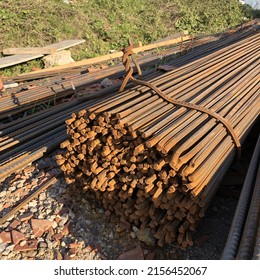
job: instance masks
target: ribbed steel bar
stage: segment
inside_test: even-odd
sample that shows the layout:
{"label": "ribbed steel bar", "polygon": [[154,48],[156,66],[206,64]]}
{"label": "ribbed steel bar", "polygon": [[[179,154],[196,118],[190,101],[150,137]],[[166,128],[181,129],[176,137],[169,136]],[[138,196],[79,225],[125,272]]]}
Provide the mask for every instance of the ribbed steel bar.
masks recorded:
{"label": "ribbed steel bar", "polygon": [[232,223],[226,243],[225,247],[222,254],[222,259],[235,259],[237,254],[238,247],[241,240],[242,235],[244,226],[250,203],[250,200],[252,196],[254,184],[255,182],[257,170],[259,165],[260,155],[260,137],[259,137],[253,154],[243,186],[240,196],[238,204],[236,210]]}
{"label": "ribbed steel bar", "polygon": [[236,257],[236,259],[243,260],[248,260],[253,258],[254,249],[256,241],[258,228],[260,225],[260,161],[259,159],[258,166],[258,172],[257,172],[251,201],[244,228],[241,240]]}
{"label": "ribbed steel bar", "polygon": [[60,145],[65,151],[56,158],[64,173],[68,183],[74,183],[88,189],[90,197],[101,201],[108,212],[115,212],[122,222],[128,221],[143,229],[149,227],[159,246],[176,241],[184,248],[193,244],[191,236],[217,188],[218,184],[235,157],[236,149],[234,136],[230,132],[232,128],[234,135],[242,143],[259,114],[259,76],[257,75],[259,67],[259,33],[252,29],[242,35],[235,34],[228,38],[226,44],[217,47],[206,55],[197,56],[197,59],[174,70],[140,83],[133,79],[134,87],[118,94],[109,96],[75,115],[67,121],[68,139]]}

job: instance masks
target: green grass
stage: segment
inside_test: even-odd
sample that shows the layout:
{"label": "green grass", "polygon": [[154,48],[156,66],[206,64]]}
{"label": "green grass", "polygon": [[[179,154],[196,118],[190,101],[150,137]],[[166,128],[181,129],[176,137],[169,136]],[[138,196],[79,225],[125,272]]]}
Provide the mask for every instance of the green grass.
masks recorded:
{"label": "green grass", "polygon": [[[238,0],[192,0],[74,0],[71,4],[67,4],[62,0],[0,0],[0,19],[1,23],[0,34],[0,50],[9,47],[30,47],[43,46],[67,39],[86,39],[85,43],[72,49],[73,58],[77,60],[107,54],[110,49],[118,50],[125,46],[129,37],[135,42],[140,41],[146,44],[179,31],[188,29],[192,33],[208,33],[217,32],[238,24],[242,21],[244,14]],[[11,75],[31,71],[31,67],[41,67],[41,59],[6,69],[0,73],[4,75]]]}

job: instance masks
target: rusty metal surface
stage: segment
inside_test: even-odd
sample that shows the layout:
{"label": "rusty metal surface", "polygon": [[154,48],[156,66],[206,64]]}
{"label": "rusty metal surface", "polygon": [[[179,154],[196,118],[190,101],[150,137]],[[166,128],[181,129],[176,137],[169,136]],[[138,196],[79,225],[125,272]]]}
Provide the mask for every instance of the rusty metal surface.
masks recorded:
{"label": "rusty metal surface", "polygon": [[[203,217],[209,203],[217,189],[218,184],[235,157],[237,143],[242,143],[259,115],[260,105],[258,70],[259,66],[260,44],[258,31],[249,29],[226,37],[223,45],[217,42],[217,47],[212,46],[211,51],[175,69],[141,82],[126,90],[97,100],[96,104],[74,114],[66,122],[68,139],[60,145],[65,151],[57,157],[57,161],[64,173],[68,183],[74,183],[88,190],[90,198],[101,201],[108,216],[114,211],[122,222],[130,222],[141,228],[149,227],[159,246],[176,241],[183,249],[193,244],[192,237],[199,220]],[[125,82],[129,78],[133,81],[130,62],[125,55],[125,63],[128,71]]]}

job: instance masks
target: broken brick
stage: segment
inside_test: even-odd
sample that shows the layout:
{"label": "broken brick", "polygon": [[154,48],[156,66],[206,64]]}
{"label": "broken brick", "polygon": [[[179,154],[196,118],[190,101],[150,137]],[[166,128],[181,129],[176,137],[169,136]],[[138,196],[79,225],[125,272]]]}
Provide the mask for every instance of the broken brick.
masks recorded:
{"label": "broken brick", "polygon": [[3,243],[11,243],[12,241],[10,232],[6,232],[4,231],[0,233],[0,241]]}
{"label": "broken brick", "polygon": [[17,251],[27,251],[36,250],[37,248],[37,240],[35,239],[31,240],[27,240],[25,245],[22,246],[20,245],[19,244],[14,247],[14,250]]}
{"label": "broken brick", "polygon": [[15,244],[15,245],[19,243],[21,241],[26,239],[23,233],[19,232],[15,230],[11,230],[13,231],[11,232],[13,244]]}
{"label": "broken brick", "polygon": [[69,229],[70,221],[66,223],[62,231],[63,235],[65,236],[69,234],[70,230]]}
{"label": "broken brick", "polygon": [[13,230],[13,229],[17,228],[18,224],[19,226],[21,222],[20,221],[15,219],[15,220],[12,221],[12,222],[8,227],[9,230]]}
{"label": "broken brick", "polygon": [[6,209],[12,206],[12,203],[8,202],[3,205],[3,209]]}
{"label": "broken brick", "polygon": [[58,233],[54,235],[53,234],[53,239],[58,240],[62,239],[64,236],[61,232],[59,233]]}
{"label": "broken brick", "polygon": [[82,248],[83,246],[83,242],[79,242],[81,243],[71,243],[69,246],[69,248],[73,249],[76,248]]}
{"label": "broken brick", "polygon": [[31,222],[32,227],[35,237],[41,237],[45,231],[50,230],[48,229],[52,226],[52,222],[48,220],[44,219],[32,219]]}

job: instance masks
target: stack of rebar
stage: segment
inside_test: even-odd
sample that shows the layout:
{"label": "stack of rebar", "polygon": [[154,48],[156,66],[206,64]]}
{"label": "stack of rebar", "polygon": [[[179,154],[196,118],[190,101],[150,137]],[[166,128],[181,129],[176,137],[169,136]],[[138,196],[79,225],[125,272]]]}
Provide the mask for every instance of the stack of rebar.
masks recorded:
{"label": "stack of rebar", "polygon": [[259,114],[259,62],[260,46],[259,33],[255,30],[250,30],[234,41],[177,69],[155,77],[149,80],[149,84],[161,91],[162,95],[145,85],[136,87],[126,91],[98,99],[93,104],[89,105],[66,121],[69,139],[62,143],[61,147],[67,149],[56,158],[64,173],[67,181],[88,189],[90,196],[102,202],[107,215],[114,211],[121,221],[130,222],[141,228],[150,228],[159,246],[176,241],[184,248],[193,244],[192,234],[216,191],[220,181],[233,160],[239,148]]}
{"label": "stack of rebar", "polygon": [[[16,171],[22,169],[32,162],[38,159],[59,146],[59,143],[67,138],[65,126],[65,121],[72,112],[77,112],[86,107],[97,104],[102,100],[119,89],[120,83],[113,86],[90,93],[88,89],[80,92],[85,100],[78,99],[69,101],[31,115],[9,122],[0,125],[0,182]],[[149,65],[154,67],[143,72],[143,80],[149,80],[160,76],[162,72],[155,70],[157,63],[167,62],[170,67],[178,68],[226,46],[248,36],[248,30],[246,28],[238,32],[217,39],[213,37],[195,40],[189,52],[177,57],[173,56],[179,47],[172,48],[165,53],[163,61],[157,54],[149,54],[137,60],[142,67]],[[73,84],[78,91],[80,85],[90,85],[100,80],[105,76],[110,74],[109,78],[122,75],[123,66],[118,66],[111,69],[105,69],[98,72],[86,74],[86,79],[78,81],[76,77],[82,77],[79,73],[66,74],[66,79],[63,75],[57,78],[56,86],[61,88],[56,98],[73,91],[69,79],[72,79]],[[3,103],[0,109],[4,111],[0,113],[0,119],[10,114],[14,113],[17,107],[18,112],[28,109],[28,106],[35,106],[37,97],[33,93],[37,93],[46,97],[44,94],[49,90],[51,94],[56,94],[51,89],[51,85],[55,84],[55,79],[43,82],[42,86],[33,88],[20,93],[21,87],[16,90],[14,89],[10,92],[15,94],[14,96],[19,97],[17,94],[26,95],[23,97],[27,100],[24,105],[19,106],[16,104],[12,109],[5,111]],[[68,87],[60,86],[65,82]],[[38,100],[43,103],[43,98]],[[4,101],[3,96],[0,101]],[[87,99],[93,99],[91,102]],[[33,83],[34,86],[38,84]]]}

